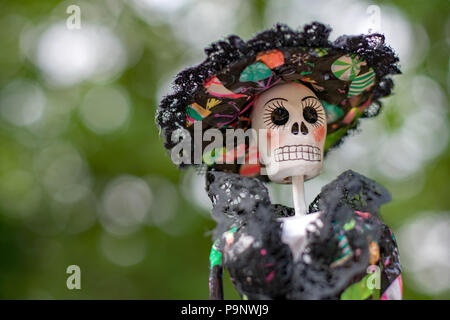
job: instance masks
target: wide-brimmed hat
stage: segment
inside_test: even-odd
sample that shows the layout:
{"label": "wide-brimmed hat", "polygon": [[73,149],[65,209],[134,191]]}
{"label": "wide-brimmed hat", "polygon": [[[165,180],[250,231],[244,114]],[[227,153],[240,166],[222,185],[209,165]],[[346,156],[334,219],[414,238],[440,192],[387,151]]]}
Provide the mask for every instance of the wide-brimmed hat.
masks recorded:
{"label": "wide-brimmed hat", "polygon": [[[258,34],[246,42],[236,35],[229,36],[223,40],[213,43],[205,49],[207,58],[197,66],[187,68],[179,73],[173,83],[173,92],[162,99],[157,112],[157,122],[165,139],[165,147],[170,150],[178,143],[170,138],[175,130],[184,129],[193,134],[193,124],[200,121],[202,129],[217,128],[225,134],[225,129],[236,128],[248,129],[251,125],[250,120],[251,107],[256,96],[274,86],[285,82],[294,81],[304,84],[312,89],[321,102],[326,112],[327,122],[327,135],[325,143],[325,151],[338,145],[349,132],[357,127],[359,119],[376,116],[382,107],[379,99],[389,95],[393,86],[390,76],[401,72],[397,66],[398,59],[393,50],[384,43],[384,36],[380,34],[358,35],[345,35],[338,37],[333,43],[328,40],[331,29],[323,24],[315,22],[306,26],[300,31],[295,31],[283,24],[279,24]],[[235,164],[223,164],[215,160],[225,157],[229,151],[224,148],[219,151],[215,150],[202,157],[202,162],[210,168],[256,176],[258,172],[243,165]],[[251,152],[247,143],[245,146],[236,146],[234,157],[244,154],[248,157]]]}

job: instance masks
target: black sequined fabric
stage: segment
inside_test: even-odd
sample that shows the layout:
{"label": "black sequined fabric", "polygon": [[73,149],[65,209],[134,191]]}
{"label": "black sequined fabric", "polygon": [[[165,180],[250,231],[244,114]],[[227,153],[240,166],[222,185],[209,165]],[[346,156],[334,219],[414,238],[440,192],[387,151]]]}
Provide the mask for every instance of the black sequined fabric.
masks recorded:
{"label": "black sequined fabric", "polygon": [[[300,258],[295,262],[290,247],[281,240],[281,222],[278,218],[294,215],[293,209],[280,205],[271,204],[267,189],[260,180],[227,173],[211,171],[207,175],[207,191],[213,202],[213,217],[218,222],[214,235],[218,248],[223,254],[223,267],[227,269],[237,290],[241,296],[250,299],[339,299],[346,288],[362,279],[367,273],[367,267],[372,264],[382,265],[381,282],[381,293],[385,290],[393,280],[400,275],[401,270],[396,243],[391,231],[382,221],[378,213],[379,207],[390,200],[390,195],[381,185],[350,170],[343,173],[335,180],[322,188],[321,192],[310,206],[309,213],[321,211],[320,219],[322,227],[307,234],[308,243]],[[348,244],[349,253],[344,260],[342,244],[343,237]],[[375,262],[369,247],[375,243],[378,249]]]}

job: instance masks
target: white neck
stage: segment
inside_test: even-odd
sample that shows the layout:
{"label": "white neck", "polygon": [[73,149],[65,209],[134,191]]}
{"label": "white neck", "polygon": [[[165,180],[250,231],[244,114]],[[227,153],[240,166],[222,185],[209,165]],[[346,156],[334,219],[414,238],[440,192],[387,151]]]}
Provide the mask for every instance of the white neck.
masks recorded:
{"label": "white neck", "polygon": [[307,210],[306,207],[304,191],[304,176],[302,175],[300,176],[293,176],[292,179],[292,189],[294,206],[295,212],[295,216],[301,216],[306,215]]}

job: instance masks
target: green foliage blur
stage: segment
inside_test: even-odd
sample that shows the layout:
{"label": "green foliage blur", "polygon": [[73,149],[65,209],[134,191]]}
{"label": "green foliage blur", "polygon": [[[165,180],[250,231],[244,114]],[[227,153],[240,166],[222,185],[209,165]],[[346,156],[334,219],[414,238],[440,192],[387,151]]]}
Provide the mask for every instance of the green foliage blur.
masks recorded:
{"label": "green foliage blur", "polygon": [[[155,114],[159,99],[170,91],[170,82],[181,68],[199,63],[204,59],[202,47],[233,32],[245,39],[277,22],[285,22],[296,28],[315,19],[333,26],[338,13],[327,8],[337,1],[319,1],[306,15],[301,9],[310,6],[310,1],[272,1],[140,0],[59,1],[3,0],[0,7],[0,299],[208,299],[208,262],[213,224],[194,172],[178,170],[165,150],[155,122]],[[343,10],[354,10],[355,15],[367,15],[366,8],[371,5],[379,5],[382,28],[384,21],[403,22],[396,31],[400,43],[388,42],[395,50],[400,44],[411,57],[401,64],[404,74],[394,78],[400,83],[392,98],[386,99],[383,114],[372,120],[385,132],[397,133],[413,124],[412,132],[418,133],[399,140],[399,148],[392,149],[392,155],[433,128],[439,128],[422,146],[431,148],[428,155],[422,156],[414,145],[408,150],[421,157],[392,165],[390,171],[383,172],[385,158],[369,159],[373,154],[360,153],[358,162],[378,163],[378,171],[369,166],[360,172],[376,180],[390,190],[394,200],[382,208],[382,216],[396,234],[417,217],[435,217],[446,226],[436,240],[441,246],[428,261],[408,257],[409,264],[404,273],[404,299],[450,298],[449,224],[450,202],[449,192],[450,170],[448,110],[450,22],[448,1],[338,1]],[[68,265],[78,265],[81,269],[81,290],[69,290],[66,285]],[[424,99],[430,103],[410,110],[431,110],[420,123],[404,118],[415,99]],[[74,13],[65,11],[71,4],[81,8],[81,30],[67,30],[66,21]],[[239,298],[225,273],[225,298]],[[399,238],[410,251],[410,228]],[[348,169],[343,163],[328,163],[338,173]],[[432,280],[445,284],[441,292],[432,292]],[[413,234],[415,246],[425,241],[422,233]],[[410,29],[408,44],[402,34],[405,25]],[[438,279],[420,278],[424,274],[436,274],[442,277]],[[426,225],[436,227],[432,219]],[[353,24],[349,19],[341,25]],[[427,90],[420,93],[423,84]],[[352,137],[345,144],[352,144]]]}

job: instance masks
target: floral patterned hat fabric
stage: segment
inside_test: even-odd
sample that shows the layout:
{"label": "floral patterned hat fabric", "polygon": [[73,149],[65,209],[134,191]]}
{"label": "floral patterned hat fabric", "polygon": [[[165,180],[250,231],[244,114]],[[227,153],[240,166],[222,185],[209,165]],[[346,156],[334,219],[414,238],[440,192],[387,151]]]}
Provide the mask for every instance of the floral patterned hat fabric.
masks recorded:
{"label": "floral patterned hat fabric", "polygon": [[[184,70],[176,76],[173,87],[174,93],[166,96],[160,103],[157,116],[157,121],[166,140],[165,145],[169,150],[176,145],[171,139],[172,132],[180,128],[186,129],[192,134],[193,123],[200,121],[203,129],[216,128],[223,130],[231,128],[239,128],[246,129],[252,127],[249,118],[254,98],[259,94],[276,85],[291,81],[296,81],[306,85],[315,92],[325,109],[327,118],[327,135],[325,145],[325,151],[337,145],[349,132],[357,127],[359,118],[376,116],[380,112],[381,105],[379,99],[390,94],[393,84],[390,75],[401,73],[397,66],[398,59],[392,49],[384,44],[384,36],[379,34],[349,36],[345,35],[332,42],[327,39],[331,30],[328,26],[316,22],[305,26],[302,31],[294,31],[285,25],[277,24],[271,29],[262,32],[246,42],[237,36],[233,35],[212,44],[205,51],[208,57],[201,64]],[[228,150],[221,150],[204,158],[204,162],[210,167],[220,170],[243,173],[240,165],[215,164],[214,158],[226,156]],[[249,154],[248,146],[238,146],[235,154],[244,153]]]}

